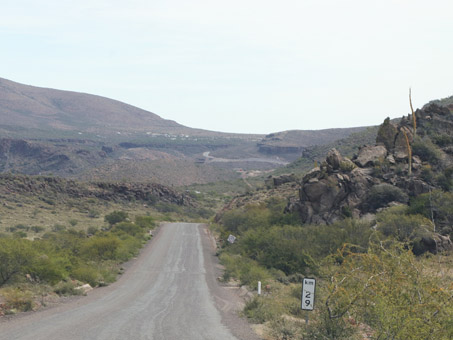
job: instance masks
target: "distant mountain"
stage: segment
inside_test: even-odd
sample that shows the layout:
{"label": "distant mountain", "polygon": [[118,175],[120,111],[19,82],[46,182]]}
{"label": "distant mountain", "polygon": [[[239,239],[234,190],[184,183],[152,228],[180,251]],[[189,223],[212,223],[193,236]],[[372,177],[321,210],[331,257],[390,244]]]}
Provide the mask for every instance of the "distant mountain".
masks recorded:
{"label": "distant mountain", "polygon": [[75,131],[106,135],[113,133],[124,132],[186,133],[192,130],[173,121],[164,119],[155,114],[121,102],[103,97],[89,94],[36,87],[22,84],[0,78],[0,127],[6,130],[26,129],[64,131]]}

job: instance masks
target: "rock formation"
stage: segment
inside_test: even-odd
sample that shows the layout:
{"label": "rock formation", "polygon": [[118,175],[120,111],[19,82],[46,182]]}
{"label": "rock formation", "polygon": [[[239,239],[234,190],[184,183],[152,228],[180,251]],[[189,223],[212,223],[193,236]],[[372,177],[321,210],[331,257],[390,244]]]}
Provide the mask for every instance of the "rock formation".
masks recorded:
{"label": "rock formation", "polygon": [[[421,140],[426,136],[435,136],[451,142],[437,149],[440,161],[444,167],[453,163],[451,155],[453,140],[453,115],[447,108],[434,104],[430,104],[415,112],[417,120],[417,129],[415,134],[411,117],[403,117],[397,125],[392,123],[388,117],[381,126],[378,132],[375,145],[369,145],[361,147],[353,159],[342,157],[338,151],[333,149],[328,153],[325,161],[305,175],[301,184],[298,202],[291,202],[287,209],[299,212],[303,223],[332,223],[337,220],[346,217],[362,218],[369,214],[373,214],[378,210],[394,204],[407,203],[409,198],[435,189],[432,183],[427,182],[422,175],[424,167],[430,167],[429,163],[412,153],[412,145],[416,139]],[[412,173],[408,172],[410,165]]]}

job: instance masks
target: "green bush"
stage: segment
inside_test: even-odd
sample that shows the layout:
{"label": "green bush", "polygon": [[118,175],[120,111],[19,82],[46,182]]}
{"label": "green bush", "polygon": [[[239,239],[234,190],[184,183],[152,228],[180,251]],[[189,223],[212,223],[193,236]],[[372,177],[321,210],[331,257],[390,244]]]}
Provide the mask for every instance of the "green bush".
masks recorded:
{"label": "green bush", "polygon": [[82,265],[77,267],[71,272],[71,276],[75,279],[89,284],[93,287],[96,287],[102,279],[101,275],[98,271],[98,270],[91,266],[86,265]]}
{"label": "green bush", "polygon": [[304,331],[304,339],[321,339],[344,340],[349,340],[356,339],[355,336],[357,333],[357,329],[353,327],[343,318],[330,318],[325,306],[321,305],[319,313],[318,313],[316,322],[312,322]]}
{"label": "green bush", "polygon": [[406,215],[402,209],[389,209],[377,215],[377,230],[387,237],[391,237],[400,242],[407,242],[416,240],[429,235],[433,232],[433,227],[431,221],[420,215]]}
{"label": "green bush", "polygon": [[382,184],[374,185],[370,190],[365,203],[368,206],[369,210],[375,210],[379,208],[384,207],[391,202],[408,203],[408,195],[399,188],[389,184],[384,183]]}
{"label": "green bush", "polygon": [[31,229],[34,233],[39,233],[45,230],[45,228],[41,226],[32,226]]}
{"label": "green bush", "polygon": [[104,220],[110,224],[112,226],[117,223],[125,221],[128,217],[128,215],[126,212],[122,211],[113,211],[113,212],[105,216]]}
{"label": "green bush", "polygon": [[135,236],[142,234],[143,234],[143,230],[139,225],[129,222],[121,222],[116,224],[112,230],[114,232],[122,232],[130,235]]}
{"label": "green bush", "polygon": [[57,294],[61,296],[80,295],[82,294],[82,290],[78,289],[74,289],[78,286],[77,285],[71,281],[61,281],[54,287],[53,291]]}
{"label": "green bush", "polygon": [[153,229],[155,226],[155,222],[153,217],[149,216],[137,216],[135,219],[135,224],[139,226],[144,229]]}
{"label": "green bush", "polygon": [[82,245],[81,252],[82,256],[86,258],[91,260],[95,259],[98,260],[102,260],[117,259],[117,251],[120,246],[121,242],[116,236],[110,235],[101,235],[99,236],[95,236],[89,239]]}
{"label": "green bush", "polygon": [[441,161],[442,154],[441,150],[428,138],[426,137],[422,139],[415,139],[412,145],[412,149],[413,155],[419,156],[422,161],[430,162],[428,163],[433,164],[437,164]]}
{"label": "green bush", "polygon": [[225,266],[225,270],[223,276],[223,280],[227,281],[231,278],[235,278],[239,279],[242,285],[247,285],[253,289],[257,288],[257,282],[260,281],[264,282],[271,278],[271,274],[265,268],[261,267],[254,261],[247,258],[242,257],[239,255],[233,255],[226,253],[222,253],[220,256],[220,262]]}
{"label": "green bush", "polygon": [[116,254],[117,258],[118,259],[122,261],[126,261],[130,259],[135,256],[137,256],[142,245],[142,241],[136,238],[127,235],[121,239],[121,243],[117,250]]}
{"label": "green bush", "polygon": [[435,190],[430,193],[422,194],[411,200],[408,210],[408,214],[419,214],[430,220],[434,221],[438,232],[445,234],[449,234],[453,239],[453,193],[449,192],[443,192],[440,190]]}
{"label": "green bush", "polygon": [[448,135],[442,134],[441,135],[437,135],[431,136],[432,141],[437,145],[441,147],[447,146],[453,144],[453,137]]}
{"label": "green bush", "polygon": [[244,306],[243,314],[248,318],[255,323],[263,323],[267,321],[274,320],[282,314],[283,310],[279,309],[272,305],[271,301],[263,297],[257,296],[245,304],[245,308]]}
{"label": "green bush", "polygon": [[33,249],[32,242],[24,239],[8,239],[0,238],[0,286],[10,282],[20,276],[25,276],[37,255],[37,252]]}
{"label": "green bush", "polygon": [[265,228],[270,226],[270,220],[271,214],[270,210],[263,205],[247,205],[242,209],[238,209],[227,212],[222,216],[222,223],[225,228],[228,232],[239,234],[244,232],[249,229]]}
{"label": "green bush", "polygon": [[4,297],[6,308],[11,309],[15,309],[21,311],[28,311],[32,310],[33,306],[33,294],[29,291],[25,291],[18,288],[7,288],[2,291],[1,294]]}

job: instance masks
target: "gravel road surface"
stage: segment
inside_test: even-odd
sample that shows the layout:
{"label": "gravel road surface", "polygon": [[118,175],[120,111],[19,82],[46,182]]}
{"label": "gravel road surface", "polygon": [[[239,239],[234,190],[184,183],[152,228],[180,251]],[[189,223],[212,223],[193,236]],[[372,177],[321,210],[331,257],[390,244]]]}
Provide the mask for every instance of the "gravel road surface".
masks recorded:
{"label": "gravel road surface", "polygon": [[94,290],[87,296],[54,308],[7,320],[0,321],[0,339],[9,340],[114,340],[164,339],[173,340],[185,339],[190,340],[208,339],[212,340],[257,339],[245,322],[235,315],[235,296],[218,285],[214,278],[217,272],[212,246],[212,240],[206,227],[200,224],[178,223],[164,224],[157,234],[119,280],[111,286]]}

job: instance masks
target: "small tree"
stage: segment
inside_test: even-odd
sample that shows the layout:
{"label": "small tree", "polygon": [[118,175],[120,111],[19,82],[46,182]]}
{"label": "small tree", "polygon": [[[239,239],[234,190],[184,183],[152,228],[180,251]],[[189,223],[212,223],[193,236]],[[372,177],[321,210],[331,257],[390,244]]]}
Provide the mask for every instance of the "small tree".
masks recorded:
{"label": "small tree", "polygon": [[110,224],[110,226],[112,226],[120,222],[121,222],[125,221],[128,217],[128,215],[126,212],[122,211],[113,211],[113,212],[105,216],[104,220]]}

